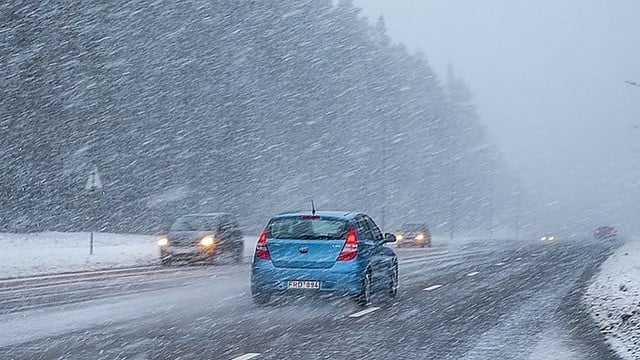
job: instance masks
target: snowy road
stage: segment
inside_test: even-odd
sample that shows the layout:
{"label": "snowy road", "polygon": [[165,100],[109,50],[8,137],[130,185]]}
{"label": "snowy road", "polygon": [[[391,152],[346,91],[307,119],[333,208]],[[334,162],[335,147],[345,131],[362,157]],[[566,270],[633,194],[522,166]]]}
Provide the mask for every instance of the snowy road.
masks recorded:
{"label": "snowy road", "polygon": [[401,287],[399,297],[392,300],[381,295],[375,298],[371,307],[363,311],[350,301],[338,299],[276,299],[275,304],[264,307],[253,305],[249,295],[249,264],[206,267],[180,267],[174,270],[103,279],[0,288],[0,358],[6,359],[287,359],[354,358],[381,359],[401,358],[476,359],[500,358],[507,359],[615,359],[581,305],[580,296],[585,283],[612,250],[611,245],[589,242],[542,244],[533,242],[518,246],[503,242],[461,247],[397,250],[400,259]]}

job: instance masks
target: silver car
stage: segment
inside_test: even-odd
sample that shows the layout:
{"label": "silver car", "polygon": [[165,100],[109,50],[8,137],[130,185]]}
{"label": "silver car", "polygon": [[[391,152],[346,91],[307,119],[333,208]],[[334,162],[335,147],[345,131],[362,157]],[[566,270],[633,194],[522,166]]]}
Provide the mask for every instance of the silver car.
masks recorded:
{"label": "silver car", "polygon": [[230,255],[236,263],[242,262],[243,250],[243,242],[242,233],[235,218],[231,215],[226,213],[207,213],[205,214],[190,214],[179,217],[171,226],[168,232],[158,240],[161,262],[164,266],[170,266],[173,261],[178,260],[201,261],[212,261],[222,255]]}

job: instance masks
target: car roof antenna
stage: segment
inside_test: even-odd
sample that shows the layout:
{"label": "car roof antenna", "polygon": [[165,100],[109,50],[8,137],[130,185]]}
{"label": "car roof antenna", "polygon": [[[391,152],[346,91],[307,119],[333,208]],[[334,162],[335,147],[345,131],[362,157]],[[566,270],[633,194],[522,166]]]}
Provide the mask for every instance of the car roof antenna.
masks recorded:
{"label": "car roof antenna", "polygon": [[313,200],[311,200],[312,210],[312,215],[315,215],[316,214],[316,210],[315,205]]}

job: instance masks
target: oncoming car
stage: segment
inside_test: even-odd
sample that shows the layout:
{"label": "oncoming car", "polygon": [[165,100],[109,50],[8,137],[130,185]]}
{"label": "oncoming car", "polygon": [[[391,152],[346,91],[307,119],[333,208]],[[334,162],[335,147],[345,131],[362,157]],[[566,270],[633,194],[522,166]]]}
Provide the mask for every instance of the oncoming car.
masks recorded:
{"label": "oncoming car", "polygon": [[182,216],[175,220],[167,234],[158,240],[161,262],[164,266],[169,266],[175,260],[211,261],[220,255],[229,255],[237,262],[241,262],[244,248],[242,234],[237,222],[232,215],[224,213],[209,213],[205,214],[191,214]]}
{"label": "oncoming car", "polygon": [[556,240],[556,236],[553,234],[548,233],[548,234],[543,235],[540,239],[540,241],[545,242],[551,242]]}
{"label": "oncoming car", "polygon": [[410,246],[431,247],[432,243],[432,239],[430,231],[427,225],[423,224],[413,223],[415,224],[406,224],[402,226],[400,230],[396,232],[396,241],[397,247]]}
{"label": "oncoming car", "polygon": [[396,241],[394,234],[383,234],[373,220],[365,214],[345,212],[324,212],[301,212],[280,214],[270,220],[258,239],[251,269],[251,291],[254,302],[261,304],[269,302],[272,295],[277,294],[334,293],[353,297],[360,305],[364,306],[370,303],[372,292],[385,291],[391,296],[396,296],[398,283],[398,263],[396,254],[384,244]]}

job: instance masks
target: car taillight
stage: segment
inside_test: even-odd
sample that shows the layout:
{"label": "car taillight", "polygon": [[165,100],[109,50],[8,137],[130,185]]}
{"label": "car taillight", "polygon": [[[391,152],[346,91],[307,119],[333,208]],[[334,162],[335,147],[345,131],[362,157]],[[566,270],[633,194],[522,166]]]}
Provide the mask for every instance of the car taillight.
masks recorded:
{"label": "car taillight", "polygon": [[266,260],[270,260],[271,258],[269,251],[267,247],[267,232],[268,231],[264,230],[259,237],[258,240],[256,247],[255,253],[255,257],[261,259]]}
{"label": "car taillight", "polygon": [[345,243],[341,251],[338,256],[337,261],[347,261],[352,260],[356,257],[358,249],[358,238],[356,233],[355,228],[351,227],[347,233]]}

